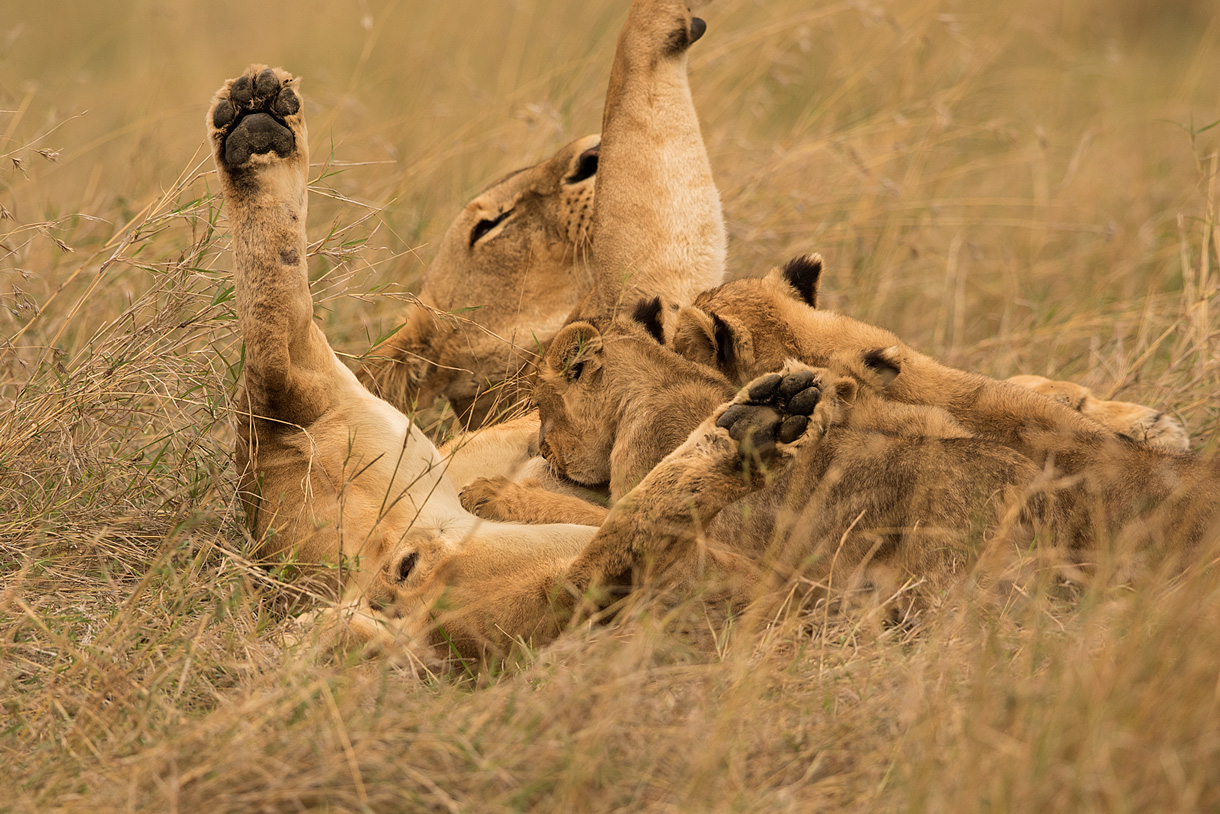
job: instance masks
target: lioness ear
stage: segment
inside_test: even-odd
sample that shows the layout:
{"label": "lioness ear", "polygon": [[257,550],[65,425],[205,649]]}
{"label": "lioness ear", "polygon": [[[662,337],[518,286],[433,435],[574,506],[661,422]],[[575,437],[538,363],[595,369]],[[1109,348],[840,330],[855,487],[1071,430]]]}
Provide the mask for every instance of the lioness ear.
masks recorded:
{"label": "lioness ear", "polygon": [[592,325],[586,322],[573,322],[564,327],[554,338],[546,354],[546,366],[555,373],[564,375],[568,380],[574,382],[600,368],[602,364],[603,343],[599,331]]}
{"label": "lioness ear", "polygon": [[804,302],[811,307],[816,308],[821,275],[823,270],[823,260],[820,254],[812,253],[791,259],[782,267],[772,272],[783,282],[794,288]]}
{"label": "lioness ear", "polygon": [[872,350],[866,353],[863,358],[865,365],[880,377],[882,388],[888,387],[901,372],[902,358],[900,346],[895,345],[885,348]]}
{"label": "lioness ear", "polygon": [[660,344],[664,344],[664,331],[662,319],[663,305],[662,298],[658,296],[650,299],[642,299],[637,304],[632,316],[635,321],[640,323]]}

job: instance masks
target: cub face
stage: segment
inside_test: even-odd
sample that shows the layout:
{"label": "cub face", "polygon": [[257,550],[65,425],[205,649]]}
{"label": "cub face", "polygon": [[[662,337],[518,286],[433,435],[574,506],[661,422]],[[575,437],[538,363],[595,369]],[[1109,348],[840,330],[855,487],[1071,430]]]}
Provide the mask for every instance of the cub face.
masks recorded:
{"label": "cub face", "polygon": [[540,417],[539,450],[554,470],[576,482],[591,486],[605,484],[610,480],[610,456],[614,441],[617,404],[611,395],[606,366],[607,344],[599,330],[589,322],[574,322],[564,327],[555,337],[540,365],[535,395]]}
{"label": "cub face", "polygon": [[[787,358],[800,358],[802,347],[794,327],[806,311],[815,310],[823,263],[819,254],[796,258],[762,278],[745,278],[733,281],[701,293],[692,305],[680,309],[673,339],[673,349],[687,358],[718,369],[735,384],[742,385],[760,375],[780,369]],[[825,364],[829,359],[819,359],[815,364]]]}

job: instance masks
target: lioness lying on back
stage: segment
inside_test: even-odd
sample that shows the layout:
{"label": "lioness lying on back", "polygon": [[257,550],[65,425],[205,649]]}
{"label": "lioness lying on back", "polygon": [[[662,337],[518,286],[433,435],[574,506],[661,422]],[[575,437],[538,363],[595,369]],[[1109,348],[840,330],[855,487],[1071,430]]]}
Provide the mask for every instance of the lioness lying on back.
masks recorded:
{"label": "lioness lying on back", "polygon": [[[468,610],[468,655],[514,634],[551,613],[550,594],[509,597],[508,607],[488,599],[563,571],[585,554],[596,529],[571,523],[544,527],[489,523],[462,510],[453,474],[507,470],[529,452],[521,424],[443,456],[410,418],[367,390],[338,358],[314,320],[307,270],[308,137],[298,81],[282,69],[253,65],[216,91],[205,122],[233,235],[235,305],[246,357],[236,419],[239,484],[259,559],[284,561],[313,578],[322,594],[341,591],[353,605],[373,610],[372,588],[387,581],[410,588],[410,611],[398,609],[396,619],[425,613],[424,636],[442,606]],[[681,297],[719,278],[724,247],[706,239],[722,233],[719,206],[687,86],[687,48],[705,29],[681,0],[634,0],[616,51],[603,125],[605,147],[599,165],[603,192],[625,185],[624,194],[599,197],[594,209],[595,253],[604,258],[585,307],[616,307],[621,289],[646,283]],[[677,191],[666,195],[660,177],[646,196],[634,195],[638,178],[666,169]],[[615,562],[635,555],[611,550]],[[687,266],[669,266],[676,257]]]}

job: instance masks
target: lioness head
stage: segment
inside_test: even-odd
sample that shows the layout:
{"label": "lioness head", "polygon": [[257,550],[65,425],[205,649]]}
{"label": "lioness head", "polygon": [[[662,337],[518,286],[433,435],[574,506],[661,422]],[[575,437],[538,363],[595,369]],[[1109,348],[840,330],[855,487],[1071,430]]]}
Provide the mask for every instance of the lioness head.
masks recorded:
{"label": "lioness head", "polygon": [[550,339],[589,288],[583,257],[588,248],[600,136],[592,135],[570,143],[550,159],[505,176],[474,198],[450,225],[425,276],[418,304],[408,308],[403,327],[366,357],[359,377],[369,388],[399,407],[425,407],[439,395],[448,398],[455,410],[476,424],[524,394],[516,380],[524,368],[535,359],[540,344]]}
{"label": "lioness head", "polygon": [[355,638],[383,648],[391,655],[405,648],[427,665],[446,655],[476,656],[498,648],[486,638],[501,625],[511,630],[522,627],[516,615],[531,613],[530,606],[514,600],[514,593],[532,579],[543,585],[569,562],[572,554],[544,539],[536,539],[523,546],[517,533],[509,536],[494,533],[495,524],[484,524],[484,533],[471,534],[469,527],[412,531],[387,555],[362,592],[347,603],[370,624],[355,627]]}

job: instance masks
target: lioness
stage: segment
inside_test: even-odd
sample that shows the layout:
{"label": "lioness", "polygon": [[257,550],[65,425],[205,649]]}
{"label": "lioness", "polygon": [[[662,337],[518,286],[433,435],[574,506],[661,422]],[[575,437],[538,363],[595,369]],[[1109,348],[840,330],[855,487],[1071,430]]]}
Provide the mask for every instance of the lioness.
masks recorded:
{"label": "lioness", "polygon": [[[339,580],[359,591],[390,554],[409,549],[423,572],[505,574],[530,567],[535,560],[575,556],[593,535],[593,529],[569,524],[546,528],[487,523],[464,511],[446,468],[503,472],[503,443],[483,441],[456,449],[447,460],[405,415],[364,388],[335,355],[314,320],[305,266],[308,142],[298,83],[286,71],[255,65],[217,91],[207,116],[208,132],[234,238],[236,311],[246,348],[244,384],[237,420],[240,487],[261,558],[285,558],[337,590]],[[689,268],[656,269],[633,255],[642,233],[661,246],[680,233],[703,231],[707,221],[721,221],[703,150],[686,83],[686,49],[702,34],[705,24],[674,0],[637,0],[630,10],[616,54],[603,125],[608,146],[600,160],[602,192],[592,218],[601,252],[622,259],[590,289],[595,304],[614,300],[607,287],[618,287],[639,268],[643,279],[674,297],[688,290]],[[643,205],[631,194],[613,194],[616,185],[632,185],[643,168],[676,170],[684,162],[694,162],[679,179],[696,191],[697,205],[686,211],[687,198],[649,194]],[[720,278],[716,251],[695,276],[700,286]],[[628,222],[629,216],[642,218],[620,242],[610,224]],[[520,439],[522,432],[512,429],[496,438]],[[474,465],[469,457],[492,453]],[[508,229],[510,217],[493,228]]]}
{"label": "lioness", "polygon": [[[471,201],[446,232],[419,294],[420,305],[409,308],[404,326],[363,361],[361,381],[402,409],[424,406],[443,394],[472,428],[523,399],[531,386],[522,383],[537,354],[572,314],[596,315],[645,295],[661,295],[670,303],[689,303],[698,292],[722,281],[725,262],[725,231],[721,208],[687,81],[687,50],[707,27],[681,3],[633,3],[620,37],[608,85],[602,133],[570,143],[547,161],[508,175]],[[463,309],[463,318],[444,318],[436,312]]]}
{"label": "lioness", "polygon": [[358,377],[370,390],[403,410],[421,409],[444,396],[469,426],[476,427],[518,403],[528,393],[522,390],[523,370],[534,361],[538,341],[547,342],[593,285],[586,263],[592,222],[600,137],[592,134],[562,147],[552,158],[504,176],[469,202],[448,228],[427,271],[416,303],[406,309],[401,328],[362,358]]}

